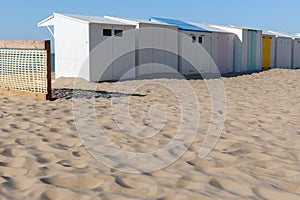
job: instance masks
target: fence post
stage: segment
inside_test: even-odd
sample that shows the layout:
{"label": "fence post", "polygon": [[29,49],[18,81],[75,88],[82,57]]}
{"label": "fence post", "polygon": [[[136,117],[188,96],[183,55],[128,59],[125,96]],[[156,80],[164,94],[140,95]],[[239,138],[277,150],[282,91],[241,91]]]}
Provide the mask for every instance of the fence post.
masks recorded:
{"label": "fence post", "polygon": [[51,84],[52,86],[51,77],[51,49],[50,40],[46,40],[48,41],[45,41],[45,48],[47,52],[47,88],[48,94],[46,96],[46,100],[51,100],[52,98],[52,89]]}

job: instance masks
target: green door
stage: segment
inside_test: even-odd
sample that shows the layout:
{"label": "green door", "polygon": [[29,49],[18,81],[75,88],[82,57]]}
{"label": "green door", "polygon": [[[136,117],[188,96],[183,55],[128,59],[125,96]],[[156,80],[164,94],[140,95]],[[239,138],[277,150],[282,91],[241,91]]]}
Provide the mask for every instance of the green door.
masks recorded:
{"label": "green door", "polygon": [[252,71],[256,71],[256,57],[257,39],[257,32],[255,31],[249,30],[248,33],[248,46],[247,63],[247,71],[251,72]]}

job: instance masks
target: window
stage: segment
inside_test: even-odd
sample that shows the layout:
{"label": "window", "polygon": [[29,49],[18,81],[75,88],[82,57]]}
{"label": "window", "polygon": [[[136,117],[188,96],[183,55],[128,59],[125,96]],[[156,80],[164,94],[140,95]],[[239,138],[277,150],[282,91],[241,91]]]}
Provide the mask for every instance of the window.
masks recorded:
{"label": "window", "polygon": [[103,36],[112,36],[112,30],[110,29],[103,29]]}
{"label": "window", "polygon": [[114,30],[114,35],[120,37],[124,36],[123,35],[123,30]]}
{"label": "window", "polygon": [[192,36],[192,42],[195,43],[196,43],[196,36]]}
{"label": "window", "polygon": [[203,37],[201,36],[198,38],[198,41],[201,45],[203,42]]}

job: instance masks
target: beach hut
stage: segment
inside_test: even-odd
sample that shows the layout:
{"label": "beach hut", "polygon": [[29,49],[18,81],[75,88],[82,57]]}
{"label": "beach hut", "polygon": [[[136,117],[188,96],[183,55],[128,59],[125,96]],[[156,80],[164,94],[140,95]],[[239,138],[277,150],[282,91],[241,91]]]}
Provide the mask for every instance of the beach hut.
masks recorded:
{"label": "beach hut", "polygon": [[263,70],[267,70],[273,68],[275,65],[275,54],[276,42],[276,38],[274,34],[269,32],[270,31],[263,31],[263,42],[262,59],[262,68]]}
{"label": "beach hut", "polygon": [[[63,14],[54,13],[54,14],[37,24],[41,27],[44,26],[49,28],[54,37],[55,43],[55,64],[56,70],[55,72],[56,78],[63,77],[80,77],[90,81],[95,81],[118,80],[126,73],[126,78],[134,78],[135,76],[134,70],[135,64],[135,53],[130,53],[125,56],[120,56],[125,52],[135,50],[135,38],[133,33],[125,31],[128,30],[135,29],[135,25],[118,22],[100,17]],[[53,26],[54,33],[49,27]],[[100,43],[102,43],[100,47],[95,49]]]}
{"label": "beach hut", "polygon": [[230,32],[235,34],[234,47],[234,71],[237,72],[247,72],[258,71],[262,69],[262,30],[255,29],[247,27],[232,26],[232,25],[228,26],[214,25],[212,25],[213,27]]}
{"label": "beach hut", "polygon": [[275,63],[275,68],[286,68],[290,69],[292,66],[292,52],[293,38],[291,35],[284,33],[273,31],[268,31],[269,34],[273,34],[276,38]]}
{"label": "beach hut", "polygon": [[167,73],[171,70],[174,71],[178,71],[178,28],[177,26],[162,24],[156,22],[152,22],[148,20],[135,19],[115,17],[109,16],[104,16],[104,18],[115,21],[128,24],[133,24],[136,28],[135,40],[136,58],[136,77],[152,74],[160,74]]}
{"label": "beach hut", "polygon": [[189,75],[203,73],[211,73],[211,65],[212,65],[210,57],[211,51],[211,31],[204,29],[186,22],[180,20],[151,17],[150,20],[158,23],[177,26],[179,33],[178,40],[179,68],[179,72],[185,75]]}
{"label": "beach hut", "polygon": [[216,28],[208,24],[204,24],[192,22],[190,22],[190,23],[206,30],[212,31],[211,32],[211,40],[212,44],[211,49],[211,55],[218,68],[220,73],[223,74],[233,72],[234,58],[234,39],[235,35],[234,34],[227,31]]}
{"label": "beach hut", "polygon": [[300,33],[299,35],[295,35],[293,40],[292,51],[292,68],[295,69],[299,69],[300,67]]}

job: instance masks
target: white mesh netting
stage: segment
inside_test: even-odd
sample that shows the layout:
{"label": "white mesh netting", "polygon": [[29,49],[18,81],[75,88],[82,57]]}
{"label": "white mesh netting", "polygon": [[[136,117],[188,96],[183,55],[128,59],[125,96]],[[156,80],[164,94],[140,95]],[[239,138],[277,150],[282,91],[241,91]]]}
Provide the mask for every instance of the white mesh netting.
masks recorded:
{"label": "white mesh netting", "polygon": [[8,49],[0,49],[0,88],[3,88],[13,90],[18,90],[28,92],[39,93],[44,94],[48,94],[47,79],[47,52],[46,50]]}

